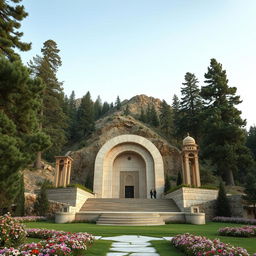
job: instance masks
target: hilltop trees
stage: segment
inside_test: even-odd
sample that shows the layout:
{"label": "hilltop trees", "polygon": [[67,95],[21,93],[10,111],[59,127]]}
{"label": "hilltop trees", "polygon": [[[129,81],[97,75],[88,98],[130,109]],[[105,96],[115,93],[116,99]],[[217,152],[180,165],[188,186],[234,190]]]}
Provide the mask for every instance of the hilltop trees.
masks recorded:
{"label": "hilltop trees", "polygon": [[170,107],[164,99],[161,104],[160,113],[159,120],[160,118],[160,126],[161,130],[162,130],[167,138],[170,138],[173,132],[173,119],[171,109]]}
{"label": "hilltop trees", "polygon": [[23,0],[12,0],[8,1],[6,0],[2,0],[0,4],[0,15],[1,19],[0,26],[0,55],[7,57],[11,61],[19,60],[20,58],[18,54],[15,51],[16,48],[22,51],[28,51],[31,47],[31,43],[27,43],[21,42],[21,38],[24,34],[18,30],[21,26],[20,22],[28,15],[25,11],[24,6],[20,5],[16,5]]}

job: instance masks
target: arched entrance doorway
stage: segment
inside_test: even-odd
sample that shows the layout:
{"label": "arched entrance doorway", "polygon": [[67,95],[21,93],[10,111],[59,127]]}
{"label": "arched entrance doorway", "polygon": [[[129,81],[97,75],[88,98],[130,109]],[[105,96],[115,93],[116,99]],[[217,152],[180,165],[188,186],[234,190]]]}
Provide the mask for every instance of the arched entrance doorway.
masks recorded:
{"label": "arched entrance doorway", "polygon": [[151,189],[156,189],[158,198],[162,195],[164,187],[164,172],[162,156],[153,143],[143,137],[135,135],[121,135],[110,140],[102,146],[96,157],[94,175],[94,193],[96,193],[96,197],[103,198],[123,198],[127,197],[142,198],[151,198],[149,193]]}

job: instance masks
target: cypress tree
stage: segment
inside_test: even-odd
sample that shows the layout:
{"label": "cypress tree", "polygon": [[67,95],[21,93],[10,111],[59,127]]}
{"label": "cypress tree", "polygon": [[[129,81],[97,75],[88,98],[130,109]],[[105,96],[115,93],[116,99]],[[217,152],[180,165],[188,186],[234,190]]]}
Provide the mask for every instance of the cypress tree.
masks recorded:
{"label": "cypress tree", "polygon": [[244,191],[246,195],[243,196],[243,199],[246,200],[248,204],[253,206],[253,212],[255,220],[256,218],[256,182],[255,173],[249,173],[249,174],[246,179],[245,187],[245,191]]}
{"label": "cypress tree", "polygon": [[177,186],[181,185],[183,181],[182,180],[182,176],[180,170],[178,173],[176,184]]}
{"label": "cypress tree", "polygon": [[229,202],[226,194],[225,187],[223,183],[224,182],[220,182],[219,186],[219,190],[218,195],[216,202],[216,216],[229,217],[231,217],[231,211]]}
{"label": "cypress tree", "polygon": [[25,212],[25,199],[24,180],[24,176],[22,175],[20,175],[19,180],[19,187],[16,199],[15,198],[15,203],[16,205],[14,215],[17,216],[24,216]]}
{"label": "cypress tree", "polygon": [[165,193],[169,191],[171,187],[170,181],[168,175],[165,175],[165,184],[164,191]]}
{"label": "cypress tree", "polygon": [[49,208],[49,203],[46,191],[46,185],[44,184],[42,184],[40,191],[40,192],[37,196],[34,206],[34,209],[37,215],[42,216],[46,216],[48,212]]}
{"label": "cypress tree", "polygon": [[24,6],[18,4],[23,0],[2,0],[0,3],[0,15],[1,19],[0,26],[0,55],[6,57],[12,61],[20,59],[19,55],[14,51],[17,49],[21,51],[28,51],[31,47],[31,43],[27,43],[21,42],[21,38],[23,35],[23,33],[17,30],[21,27],[21,21],[29,14],[25,11]]}

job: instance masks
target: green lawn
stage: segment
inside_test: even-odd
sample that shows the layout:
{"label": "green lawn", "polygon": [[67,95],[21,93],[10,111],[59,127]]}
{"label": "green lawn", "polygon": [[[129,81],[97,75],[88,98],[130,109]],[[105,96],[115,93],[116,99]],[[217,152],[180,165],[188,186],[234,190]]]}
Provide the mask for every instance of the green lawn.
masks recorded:
{"label": "green lawn", "polygon": [[[30,223],[26,223],[26,226],[32,228],[43,228],[67,231],[74,232],[86,232],[90,233],[94,235],[104,236],[127,235],[142,235],[158,237],[169,236],[173,236],[177,234],[184,233],[190,233],[198,235],[203,235],[211,239],[220,238],[221,241],[245,248],[252,254],[256,252],[256,238],[245,238],[227,237],[217,236],[217,230],[222,227],[231,226],[243,226],[238,224],[222,223],[208,223],[205,225],[177,224],[170,224],[162,226],[129,227],[125,226],[102,226],[93,224],[81,223],[75,223],[61,224],[42,222],[32,222]],[[180,256],[181,254],[166,241],[156,241],[152,242],[160,254],[162,256],[172,255],[173,256]],[[110,243],[103,241],[97,241],[93,247],[89,249],[87,255],[92,256],[96,255],[99,256],[104,256],[110,245]]]}

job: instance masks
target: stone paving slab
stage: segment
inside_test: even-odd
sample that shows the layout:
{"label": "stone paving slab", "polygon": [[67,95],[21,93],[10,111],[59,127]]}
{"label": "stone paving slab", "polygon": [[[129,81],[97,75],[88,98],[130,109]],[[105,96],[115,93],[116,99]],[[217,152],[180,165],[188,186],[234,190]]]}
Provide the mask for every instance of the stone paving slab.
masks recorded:
{"label": "stone paving slab", "polygon": [[129,256],[161,256],[157,253],[131,253],[133,254],[129,254]]}
{"label": "stone paving slab", "polygon": [[113,252],[109,252],[109,254],[108,252],[106,256],[125,256],[129,255],[129,253],[125,253]]}
{"label": "stone paving slab", "polygon": [[141,247],[133,248],[129,247],[115,248],[111,247],[110,249],[111,251],[124,252],[142,252],[146,253],[147,251],[147,253],[156,252],[155,248],[151,247]]}
{"label": "stone paving slab", "polygon": [[171,241],[173,238],[174,237],[163,237],[164,240]]}

